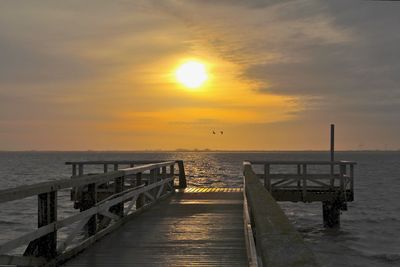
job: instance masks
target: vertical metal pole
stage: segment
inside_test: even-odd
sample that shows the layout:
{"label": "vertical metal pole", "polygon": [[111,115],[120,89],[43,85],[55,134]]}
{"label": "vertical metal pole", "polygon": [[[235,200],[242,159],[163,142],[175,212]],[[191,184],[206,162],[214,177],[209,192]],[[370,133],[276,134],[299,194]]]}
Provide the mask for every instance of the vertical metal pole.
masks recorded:
{"label": "vertical metal pole", "polygon": [[331,124],[330,129],[330,159],[331,163],[330,170],[330,184],[332,190],[334,186],[334,166],[335,157],[334,159],[335,141],[335,125],[333,124]]}
{"label": "vertical metal pole", "polygon": [[332,162],[336,159],[334,159],[335,141],[335,125],[333,124],[331,124],[330,129],[330,159]]}

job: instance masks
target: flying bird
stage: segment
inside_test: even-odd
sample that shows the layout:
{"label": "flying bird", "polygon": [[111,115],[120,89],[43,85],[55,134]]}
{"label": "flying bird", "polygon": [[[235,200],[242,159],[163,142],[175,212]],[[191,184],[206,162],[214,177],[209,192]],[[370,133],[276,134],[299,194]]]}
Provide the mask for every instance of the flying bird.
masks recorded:
{"label": "flying bird", "polygon": [[211,132],[215,135],[216,134],[214,130]]}
{"label": "flying bird", "polygon": [[220,131],[220,132],[222,136],[224,132],[222,131]]}

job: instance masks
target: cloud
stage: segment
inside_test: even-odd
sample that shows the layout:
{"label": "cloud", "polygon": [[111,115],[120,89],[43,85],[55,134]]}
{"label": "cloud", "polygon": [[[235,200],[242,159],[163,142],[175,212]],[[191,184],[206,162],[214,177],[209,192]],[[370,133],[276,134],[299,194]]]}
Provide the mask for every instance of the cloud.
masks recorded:
{"label": "cloud", "polygon": [[[400,110],[400,61],[398,25],[400,26],[399,3],[379,1],[324,1],[310,0],[288,1],[211,1],[207,0],[127,1],[50,1],[1,1],[0,6],[0,116],[4,127],[18,124],[15,131],[31,127],[31,121],[41,121],[41,125],[73,125],[76,120],[81,125],[116,125],[123,131],[126,122],[139,123],[135,116],[121,120],[119,114],[139,114],[155,111],[154,122],[178,126],[213,124],[228,115],[238,137],[246,122],[259,124],[262,131],[268,131],[268,124],[272,124],[277,137],[289,129],[289,121],[294,129],[311,128],[315,122],[337,121],[365,129],[370,125],[389,124],[381,131],[394,132]],[[177,59],[187,55],[206,59],[214,63],[215,87],[203,94],[194,95],[176,88],[164,70],[173,68]],[[183,119],[162,117],[160,113],[172,116],[178,107],[183,115],[185,109],[196,108],[196,117],[188,116]],[[242,114],[240,120],[235,118],[234,113]],[[181,137],[175,136],[177,145]]]}

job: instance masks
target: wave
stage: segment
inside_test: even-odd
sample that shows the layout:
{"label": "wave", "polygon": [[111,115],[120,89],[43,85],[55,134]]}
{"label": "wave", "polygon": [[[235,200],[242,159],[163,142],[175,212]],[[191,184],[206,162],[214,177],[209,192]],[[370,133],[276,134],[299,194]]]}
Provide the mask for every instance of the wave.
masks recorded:
{"label": "wave", "polygon": [[21,224],[21,223],[14,221],[12,221],[0,220],[0,226],[3,225],[17,225]]}
{"label": "wave", "polygon": [[386,253],[383,253],[379,254],[374,254],[367,256],[369,257],[378,260],[383,261],[389,263],[400,263],[400,254]]}

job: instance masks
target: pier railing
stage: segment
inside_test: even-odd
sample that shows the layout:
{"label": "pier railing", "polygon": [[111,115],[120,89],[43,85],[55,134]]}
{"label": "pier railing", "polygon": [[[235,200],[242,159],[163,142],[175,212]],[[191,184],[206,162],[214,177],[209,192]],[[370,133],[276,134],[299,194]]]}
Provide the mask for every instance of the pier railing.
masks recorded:
{"label": "pier railing", "polygon": [[248,163],[257,168],[262,167],[262,173],[258,173],[257,177],[263,180],[264,186],[267,190],[273,193],[280,191],[290,192],[290,190],[298,192],[303,201],[313,201],[312,196],[307,194],[311,192],[325,191],[333,191],[341,193],[345,201],[353,201],[354,179],[354,168],[355,162],[347,161],[266,161],[252,161]]}
{"label": "pier railing", "polygon": [[[0,245],[0,265],[10,265],[33,266],[54,265],[64,261],[78,253],[100,238],[114,230],[131,217],[152,205],[158,200],[174,192],[175,164],[183,164],[176,161],[168,161],[127,168],[95,175],[84,175],[82,167],[77,167],[82,169],[73,178],[41,183],[13,188],[0,191],[0,203],[8,202],[33,196],[37,196],[38,202],[38,227],[35,231],[22,235],[15,239],[4,243]],[[81,213],[59,220],[57,216],[57,193],[61,190],[71,188],[81,188]],[[112,194],[98,202],[97,191],[99,186],[110,182],[114,190]],[[71,228],[68,236],[62,240],[58,237],[57,233],[61,228]],[[27,246],[23,255],[9,255],[12,251],[23,246]],[[142,179],[145,174],[148,179]],[[185,177],[181,173],[179,177]]]}
{"label": "pier railing", "polygon": [[[110,171],[115,171],[123,167],[128,168],[132,168],[139,165],[160,163],[164,161],[150,160],[113,160],[103,161],[99,160],[97,161],[74,161],[64,163],[72,166],[72,178],[77,176],[81,176],[85,174],[86,167],[95,166],[103,166],[103,172],[106,173]],[[178,169],[178,175],[179,181],[178,188],[187,188],[186,177],[184,167],[183,160],[174,160],[177,165]]]}
{"label": "pier railing", "polygon": [[301,236],[295,229],[271,195],[262,185],[259,178],[253,170],[250,162],[244,162],[244,199],[245,213],[244,211],[245,224],[246,240],[248,245],[249,266],[275,266],[279,267],[304,266],[314,267],[319,265],[316,261],[314,255],[304,242]]}

